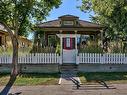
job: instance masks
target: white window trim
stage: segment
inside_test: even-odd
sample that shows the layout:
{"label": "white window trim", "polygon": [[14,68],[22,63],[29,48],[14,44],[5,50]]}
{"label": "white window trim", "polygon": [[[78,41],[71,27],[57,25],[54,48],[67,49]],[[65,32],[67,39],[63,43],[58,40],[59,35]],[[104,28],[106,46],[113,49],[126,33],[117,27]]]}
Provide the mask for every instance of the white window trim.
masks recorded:
{"label": "white window trim", "polygon": [[63,21],[63,25],[74,25],[74,21]]}

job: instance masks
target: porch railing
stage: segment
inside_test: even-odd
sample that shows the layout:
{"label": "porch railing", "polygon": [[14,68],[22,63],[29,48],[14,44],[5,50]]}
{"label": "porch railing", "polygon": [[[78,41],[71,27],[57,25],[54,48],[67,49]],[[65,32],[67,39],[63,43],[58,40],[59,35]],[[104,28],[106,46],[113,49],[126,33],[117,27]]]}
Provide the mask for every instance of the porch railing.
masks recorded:
{"label": "porch railing", "polygon": [[[28,54],[24,56],[19,56],[18,59],[18,63],[23,63],[30,64],[28,63],[33,64],[31,63],[35,64],[42,63],[42,64],[53,63],[59,63],[59,55],[55,53],[34,53],[36,54],[32,53],[30,54]],[[6,55],[2,55],[4,56],[0,56],[0,63],[2,64],[6,64],[4,63],[8,64],[12,63],[12,56]]]}
{"label": "porch railing", "polygon": [[106,54],[92,53],[79,53],[79,63],[95,63],[99,64],[97,63],[102,64],[127,64],[127,55],[125,54],[116,53],[112,54],[114,53],[110,54]]}

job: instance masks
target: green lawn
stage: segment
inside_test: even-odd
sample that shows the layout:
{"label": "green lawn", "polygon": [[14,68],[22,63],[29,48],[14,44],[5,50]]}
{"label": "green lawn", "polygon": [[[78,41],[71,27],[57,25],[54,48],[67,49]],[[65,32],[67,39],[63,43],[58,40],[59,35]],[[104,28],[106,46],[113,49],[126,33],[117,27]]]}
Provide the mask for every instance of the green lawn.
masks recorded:
{"label": "green lawn", "polygon": [[122,72],[118,73],[119,72],[113,73],[114,72],[110,72],[108,73],[78,73],[79,76],[81,81],[83,84],[86,83],[95,82],[99,80],[102,80],[109,83],[127,83],[127,72],[123,72],[122,74]]}
{"label": "green lawn", "polygon": [[[16,81],[15,81],[14,85],[21,86],[27,86],[30,85],[28,86],[33,85],[53,85],[58,84],[59,76],[59,74],[57,73],[53,74],[23,74],[17,77]],[[9,78],[9,74],[0,74],[0,85],[4,85],[8,82]]]}

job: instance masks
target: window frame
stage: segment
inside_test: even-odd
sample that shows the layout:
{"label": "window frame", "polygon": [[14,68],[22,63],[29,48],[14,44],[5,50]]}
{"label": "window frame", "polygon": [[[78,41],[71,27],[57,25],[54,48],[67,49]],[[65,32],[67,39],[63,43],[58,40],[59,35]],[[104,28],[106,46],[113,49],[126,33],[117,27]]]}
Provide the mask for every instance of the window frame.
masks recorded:
{"label": "window frame", "polygon": [[64,20],[63,23],[64,26],[73,26],[74,25],[74,21],[68,20]]}

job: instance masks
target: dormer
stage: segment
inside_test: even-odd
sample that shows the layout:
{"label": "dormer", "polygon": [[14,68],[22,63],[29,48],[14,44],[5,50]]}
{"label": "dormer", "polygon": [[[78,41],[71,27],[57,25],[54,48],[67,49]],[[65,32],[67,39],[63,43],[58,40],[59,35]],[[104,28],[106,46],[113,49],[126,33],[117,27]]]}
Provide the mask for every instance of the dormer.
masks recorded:
{"label": "dormer", "polygon": [[65,16],[60,16],[59,19],[61,26],[67,26],[65,27],[69,26],[67,27],[73,26],[77,26],[78,24],[79,17],[71,15],[63,15]]}

